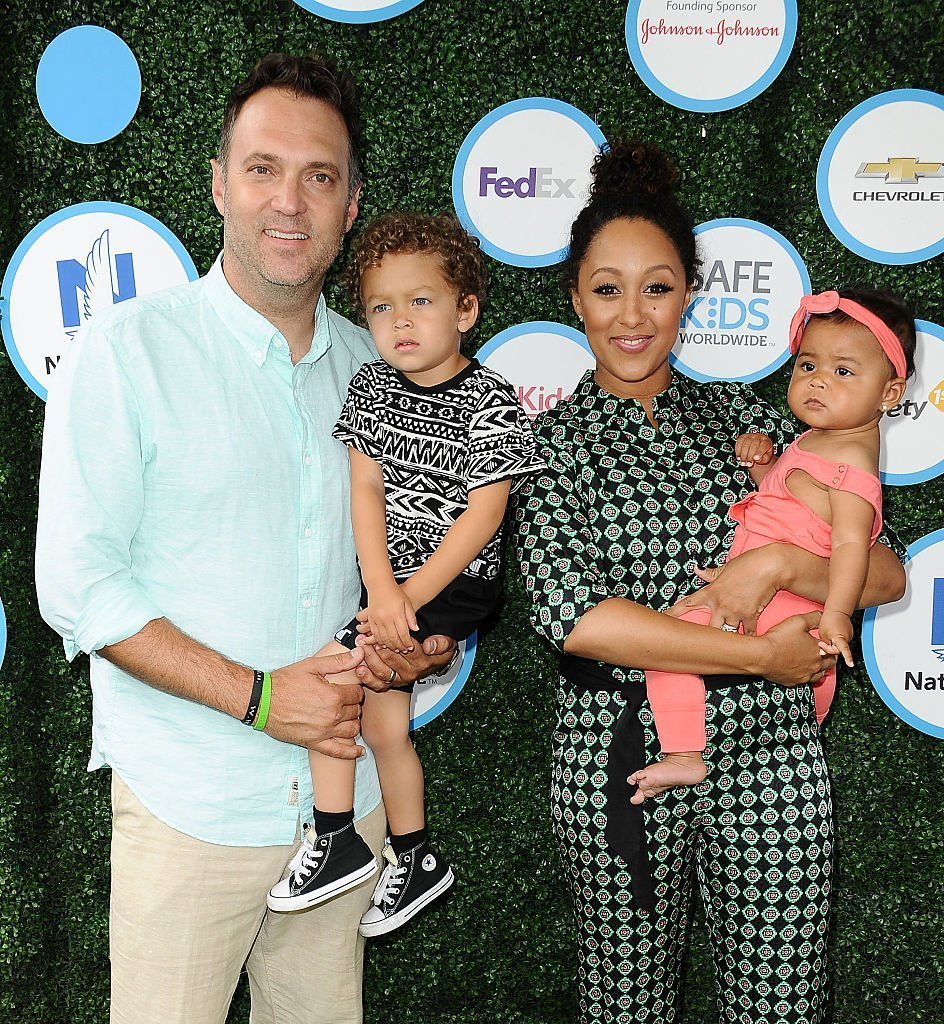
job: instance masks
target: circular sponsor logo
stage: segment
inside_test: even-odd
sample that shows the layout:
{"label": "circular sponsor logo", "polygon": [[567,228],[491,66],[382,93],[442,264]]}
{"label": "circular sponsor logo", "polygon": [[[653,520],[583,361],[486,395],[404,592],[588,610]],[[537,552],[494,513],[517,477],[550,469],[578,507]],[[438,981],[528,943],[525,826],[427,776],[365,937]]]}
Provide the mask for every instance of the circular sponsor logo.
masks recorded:
{"label": "circular sponsor logo", "polygon": [[517,267],[535,267],[556,264],[566,257],[571,224],[585,203],[591,181],[590,164],[605,142],[604,134],[588,116],[571,105],[552,99],[531,97],[504,104],[481,119],[464,139],[453,169],[452,186],[455,209],[464,227],[479,238],[482,249],[494,258]]}
{"label": "circular sponsor logo", "polygon": [[944,252],[944,96],[921,90],[895,90],[872,97],[852,109],[832,131],[821,153],[817,173],[817,195],[823,216],[832,233],[851,251],[874,262],[901,266],[926,260]]}
{"label": "circular sponsor logo", "polygon": [[691,301],[682,316],[679,337],[670,356],[671,364],[698,381],[725,380],[753,381],[766,377],[789,359],[789,324],[802,296],[811,290],[809,274],[797,250],[783,235],[758,221],[731,218],[710,221],[696,227],[701,263]]}
{"label": "circular sponsor logo", "polygon": [[74,204],[48,217],[31,230],[17,248],[3,278],[0,305],[3,338],[11,359],[22,378],[39,397],[45,400],[50,380],[62,354],[78,329],[98,313],[132,297],[195,279],[198,275],[191,258],[179,240],[158,220],[134,207],[108,202]]}
{"label": "circular sponsor logo", "polygon": [[880,461],[881,479],[884,484],[905,485],[921,483],[944,473],[944,327],[917,319],[916,375],[909,383],[902,402],[887,412],[882,422],[882,447]]}
{"label": "circular sponsor logo", "polygon": [[345,23],[367,23],[387,20],[418,6],[423,0],[294,0],[297,4],[306,10],[329,20]]}
{"label": "circular sponsor logo", "polygon": [[473,666],[477,647],[477,633],[473,633],[468,639],[459,643],[460,656],[449,672],[440,677],[432,676],[416,683],[412,696],[410,730],[414,731],[425,725],[443,713],[456,699],[466,683]]}
{"label": "circular sponsor logo", "polygon": [[570,396],[583,374],[596,363],[585,336],[574,328],[555,322],[534,321],[513,326],[495,335],[477,353],[478,360],[503,375],[515,389],[523,409],[531,417],[554,407],[560,401]]}
{"label": "circular sponsor logo", "polygon": [[141,94],[141,74],[135,55],[121,38],[108,30],[94,25],[81,25],[61,33],[48,45],[39,62],[36,75],[36,93],[41,111],[53,130],[71,141],[84,144],[95,144],[113,138],[129,124],[137,110]]}
{"label": "circular sponsor logo", "polygon": [[944,530],[939,530],[922,538],[908,547],[906,569],[908,584],[905,597],[893,604],[866,610],[863,622],[862,649],[867,670],[876,691],[888,707],[901,719],[925,734],[944,739]]}
{"label": "circular sponsor logo", "polygon": [[625,23],[626,41],[632,63],[643,82],[661,99],[685,110],[704,112],[724,111],[751,101],[772,83],[781,72],[793,48],[797,29],[797,0],[629,0]]}

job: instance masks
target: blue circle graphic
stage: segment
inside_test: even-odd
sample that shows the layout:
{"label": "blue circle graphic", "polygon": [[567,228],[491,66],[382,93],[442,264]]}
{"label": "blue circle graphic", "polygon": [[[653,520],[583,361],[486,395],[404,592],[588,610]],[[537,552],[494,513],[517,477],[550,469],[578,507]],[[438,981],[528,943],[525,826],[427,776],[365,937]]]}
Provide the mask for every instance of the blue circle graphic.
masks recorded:
{"label": "blue circle graphic", "polygon": [[816,179],[816,191],[821,213],[829,229],[844,246],[858,255],[875,263],[897,266],[908,265],[930,259],[944,252],[944,236],[938,241],[922,248],[908,252],[892,252],[874,248],[857,239],[842,223],[836,212],[829,194],[828,181],[830,166],[837,147],[849,129],[865,115],[877,108],[890,104],[908,101],[922,103],[944,110],[944,96],[926,90],[912,89],[898,89],[879,94],[857,105],[842,118],[830,134],[824,146],[818,163]]}
{"label": "blue circle graphic", "polygon": [[7,630],[5,613],[2,601],[0,599],[0,667],[2,667],[5,654],[7,637]]}
{"label": "blue circle graphic", "polygon": [[382,21],[390,19],[419,5],[423,0],[394,0],[374,9],[361,11],[341,9],[318,0],[295,0],[295,3],[310,12],[329,20],[349,24],[362,24]]}
{"label": "blue circle graphic", "polygon": [[[880,477],[883,484],[898,486],[910,485],[922,483],[940,476],[944,471],[944,459],[942,459],[927,468],[910,473],[893,473],[881,472]],[[930,335],[944,343],[944,328],[932,322],[916,319],[915,323],[917,332]]]}
{"label": "blue circle graphic", "polygon": [[[898,717],[919,731],[944,740],[944,728],[925,721],[906,708],[893,693],[881,673],[875,651],[875,621],[879,608],[871,607],[864,611],[861,644],[865,666],[875,691],[890,710]],[[919,539],[906,548],[906,563],[931,546],[944,542],[944,528],[933,532]]]}
{"label": "blue circle graphic", "polygon": [[681,94],[669,87],[658,78],[646,61],[639,44],[636,27],[639,10],[642,0],[629,0],[625,20],[625,39],[631,61],[641,80],[655,95],[674,106],[693,112],[709,113],[725,111],[742,105],[756,98],[779,76],[791,54],[796,38],[798,19],[797,0],[784,0],[785,20],[783,40],[770,66],[753,84],[738,92],[725,97],[707,100]]}
{"label": "blue circle graphic", "polygon": [[15,367],[23,380],[38,397],[45,401],[47,396],[47,389],[36,379],[27,366],[17,347],[12,328],[10,312],[10,298],[17,272],[25,256],[40,237],[61,222],[83,214],[98,213],[108,213],[128,217],[141,223],[156,233],[171,249],[179,260],[189,281],[196,280],[199,275],[191,257],[179,239],[160,221],[141,210],[124,204],[109,202],[88,202],[66,207],[45,218],[30,231],[17,247],[0,283],[0,328],[7,351]]}
{"label": "blue circle graphic", "polygon": [[[696,226],[694,230],[696,235],[715,228],[729,226],[749,228],[767,236],[780,245],[793,262],[799,273],[804,295],[811,292],[811,280],[804,261],[797,250],[787,238],[774,229],[760,222],[743,218],[719,218]],[[791,358],[787,349],[765,366],[753,373],[736,379],[745,383],[750,383],[765,378],[785,364]],[[669,357],[671,364],[687,376],[701,382],[730,379],[731,378],[707,375],[690,367],[671,351]],[[709,322],[709,329],[714,329],[716,324]],[[709,310],[714,309],[709,299]]]}
{"label": "blue circle graphic", "polygon": [[477,631],[465,640],[465,648],[457,675],[445,692],[434,705],[416,717],[411,719],[409,729],[414,731],[425,725],[443,713],[455,700],[464,687],[473,667],[477,648]]}
{"label": "blue circle graphic", "polygon": [[591,355],[593,354],[585,335],[571,326],[557,322],[541,321],[530,321],[509,327],[496,334],[477,351],[476,358],[482,363],[496,351],[506,344],[521,336],[529,334],[542,333],[557,335],[576,343]]}
{"label": "blue circle graphic", "polygon": [[481,249],[494,258],[516,267],[542,267],[558,263],[566,258],[568,247],[538,255],[524,255],[508,251],[482,236],[468,209],[463,192],[463,178],[472,149],[479,139],[492,125],[510,115],[526,110],[551,110],[568,118],[584,129],[593,142],[601,149],[606,143],[606,138],[599,126],[586,114],[570,104],[558,100],[542,97],[527,97],[498,106],[475,124],[462,143],[455,161],[452,178],[453,201],[458,218],[465,228],[479,239]]}
{"label": "blue circle graphic", "polygon": [[141,94],[141,74],[135,55],[121,38],[108,30],[94,25],[81,25],[61,33],[48,45],[40,60],[36,75],[36,92],[41,111],[52,128],[68,140],[83,144],[101,143],[119,134],[131,121],[137,110]]}

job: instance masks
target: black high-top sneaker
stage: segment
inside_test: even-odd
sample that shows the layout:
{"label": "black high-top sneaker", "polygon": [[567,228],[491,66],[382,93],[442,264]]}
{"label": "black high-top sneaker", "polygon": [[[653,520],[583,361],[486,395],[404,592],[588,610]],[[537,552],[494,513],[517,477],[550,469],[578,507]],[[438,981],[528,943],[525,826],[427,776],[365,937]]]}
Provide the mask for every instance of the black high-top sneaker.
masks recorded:
{"label": "black high-top sneaker", "polygon": [[385,866],[372,896],[372,905],[362,917],[359,930],[366,938],[385,934],[398,928],[449,889],[455,879],[451,868],[431,846],[425,841],[397,858],[389,844],[384,849]]}
{"label": "black high-top sneaker", "polygon": [[271,889],[267,897],[267,904],[270,909],[278,912],[298,910],[310,907],[334,897],[360,884],[374,874],[378,867],[377,859],[351,823],[338,831],[317,836],[311,828],[307,830],[300,847],[288,865],[288,875]]}

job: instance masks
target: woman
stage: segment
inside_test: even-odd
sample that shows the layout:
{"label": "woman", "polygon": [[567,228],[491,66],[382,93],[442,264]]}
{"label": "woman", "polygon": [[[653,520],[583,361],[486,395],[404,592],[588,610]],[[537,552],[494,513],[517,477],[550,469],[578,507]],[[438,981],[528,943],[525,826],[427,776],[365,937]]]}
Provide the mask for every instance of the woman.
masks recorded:
{"label": "woman", "polygon": [[[518,549],[537,629],[563,653],[553,753],[552,812],[578,916],[580,1022],[659,1024],[677,1019],[680,973],[696,876],[704,900],[715,957],[719,1015],[725,1021],[813,1024],[823,1017],[832,844],[831,794],[808,685],[825,667],[808,630],[816,620],[798,616],[761,637],[696,626],[660,614],[689,592],[693,570],[724,550],[732,529],[724,510],[751,488],[733,453],[734,439],[746,431],[764,431],[782,447],[796,436],[792,425],[740,384],[700,384],[673,375],[667,361],[694,283],[697,259],[691,219],[674,196],[675,168],[655,146],[616,146],[597,158],[589,202],[574,223],[564,278],[597,362],[572,395],[535,425],[550,470],[529,482],[518,501]],[[693,788],[672,790],[643,809],[630,807],[628,777],[658,750],[644,691],[643,667],[717,676],[708,695],[708,779]],[[715,583],[688,600],[710,605],[718,625],[748,624],[779,586],[821,600],[826,585],[826,563],[794,548],[775,547],[734,561]],[[863,602],[878,603],[900,596],[904,577],[892,552],[877,545]]]}

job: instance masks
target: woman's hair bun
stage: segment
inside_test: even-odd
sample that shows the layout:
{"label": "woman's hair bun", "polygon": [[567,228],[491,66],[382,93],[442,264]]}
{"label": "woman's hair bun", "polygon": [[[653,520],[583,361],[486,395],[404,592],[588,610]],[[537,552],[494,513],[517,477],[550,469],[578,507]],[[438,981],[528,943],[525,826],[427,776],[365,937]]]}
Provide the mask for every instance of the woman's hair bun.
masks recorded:
{"label": "woman's hair bun", "polygon": [[592,167],[593,181],[590,192],[590,198],[608,195],[656,195],[674,192],[678,181],[678,171],[674,162],[661,148],[652,143],[635,139],[606,146],[595,158]]}

